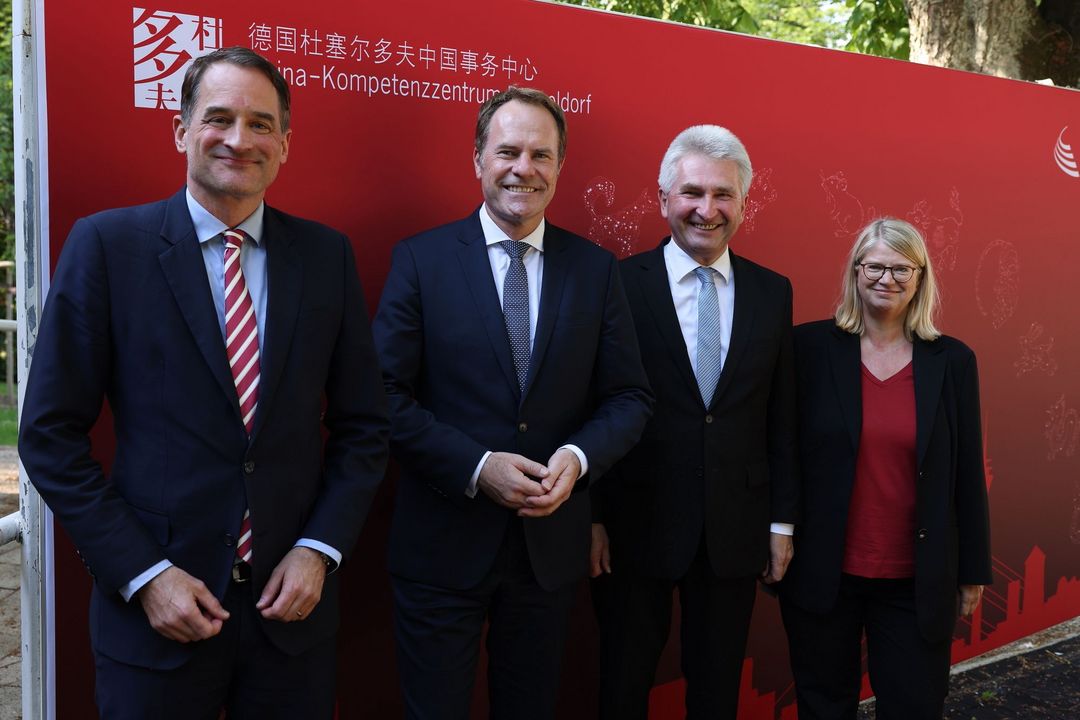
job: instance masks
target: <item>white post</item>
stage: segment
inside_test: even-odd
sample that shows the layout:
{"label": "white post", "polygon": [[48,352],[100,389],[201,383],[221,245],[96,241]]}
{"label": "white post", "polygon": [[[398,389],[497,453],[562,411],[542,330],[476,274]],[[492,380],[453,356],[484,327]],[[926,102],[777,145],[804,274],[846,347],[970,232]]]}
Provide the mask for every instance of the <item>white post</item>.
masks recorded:
{"label": "white post", "polygon": [[[18,320],[19,406],[21,410],[26,379],[32,356],[49,277],[47,186],[47,145],[44,83],[43,0],[13,0],[13,82],[16,207],[16,283],[18,290]],[[21,580],[22,657],[22,717],[26,720],[53,720],[55,713],[52,516],[30,483],[20,462],[20,506],[22,517],[23,566]]]}

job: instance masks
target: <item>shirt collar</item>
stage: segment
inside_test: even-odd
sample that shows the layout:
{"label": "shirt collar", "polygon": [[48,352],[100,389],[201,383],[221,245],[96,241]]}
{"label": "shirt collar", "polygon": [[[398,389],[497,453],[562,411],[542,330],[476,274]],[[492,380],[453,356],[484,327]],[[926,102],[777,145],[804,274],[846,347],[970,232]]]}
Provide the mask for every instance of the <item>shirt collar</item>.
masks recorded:
{"label": "shirt collar", "polygon": [[[493,245],[509,239],[507,235],[495,222],[491,217],[485,202],[479,210],[480,223],[484,234],[486,245]],[[536,229],[521,240],[543,253],[543,242],[546,220],[542,218]]]}
{"label": "shirt collar", "polygon": [[[702,266],[690,256],[671,238],[664,247],[664,259],[670,273],[678,283],[682,281],[697,268]],[[730,282],[732,268],[729,248],[725,248],[724,253],[709,266],[718,272],[724,278],[725,283]]]}
{"label": "shirt collar", "polygon": [[[199,204],[187,188],[185,192],[187,205],[199,243],[204,243],[216,237],[229,228],[217,218]],[[257,245],[261,244],[264,217],[265,203],[260,203],[257,209],[243,221],[237,227],[245,232]]]}

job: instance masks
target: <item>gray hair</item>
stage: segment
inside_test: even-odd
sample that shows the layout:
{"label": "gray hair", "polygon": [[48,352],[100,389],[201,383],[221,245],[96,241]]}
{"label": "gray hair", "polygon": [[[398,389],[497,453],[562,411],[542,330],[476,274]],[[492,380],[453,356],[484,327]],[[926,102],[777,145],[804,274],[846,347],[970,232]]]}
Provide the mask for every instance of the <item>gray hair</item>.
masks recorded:
{"label": "gray hair", "polygon": [[694,154],[701,155],[718,160],[732,160],[737,164],[741,196],[745,197],[752,183],[753,171],[750,159],[742,142],[728,129],[714,125],[696,125],[688,128],[677,135],[668,148],[661,162],[658,182],[661,189],[666,192],[671,191],[676,181],[678,163],[687,155]]}

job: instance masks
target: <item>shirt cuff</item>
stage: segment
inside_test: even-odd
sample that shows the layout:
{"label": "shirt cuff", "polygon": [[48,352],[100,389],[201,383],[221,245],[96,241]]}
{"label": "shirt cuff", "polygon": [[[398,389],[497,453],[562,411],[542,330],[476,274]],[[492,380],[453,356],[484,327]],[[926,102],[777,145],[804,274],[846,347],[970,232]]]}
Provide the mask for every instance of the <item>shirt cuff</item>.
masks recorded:
{"label": "shirt cuff", "polygon": [[340,565],[342,558],[342,554],[335,548],[319,541],[307,538],[301,538],[295,543],[294,547],[305,547],[322,553],[328,557],[333,561],[333,565],[327,568],[328,573],[333,572]]}
{"label": "shirt cuff", "polygon": [[486,461],[493,451],[486,451],[483,455],[470,478],[468,485],[465,492],[466,497],[471,498],[475,498],[477,491],[477,485],[479,476]]}
{"label": "shirt cuff", "polygon": [[588,470],[588,461],[583,451],[578,446],[571,444],[567,444],[560,447],[559,449],[568,449],[576,455],[579,461],[581,468],[579,478],[587,474]]}
{"label": "shirt cuff", "polygon": [[788,523],[781,523],[775,522],[770,524],[770,532],[774,534],[793,536],[795,527],[794,524]]}
{"label": "shirt cuff", "polygon": [[131,598],[144,586],[155,577],[170,567],[172,567],[172,563],[168,560],[162,560],[140,574],[119,589],[121,595],[125,602],[130,602]]}

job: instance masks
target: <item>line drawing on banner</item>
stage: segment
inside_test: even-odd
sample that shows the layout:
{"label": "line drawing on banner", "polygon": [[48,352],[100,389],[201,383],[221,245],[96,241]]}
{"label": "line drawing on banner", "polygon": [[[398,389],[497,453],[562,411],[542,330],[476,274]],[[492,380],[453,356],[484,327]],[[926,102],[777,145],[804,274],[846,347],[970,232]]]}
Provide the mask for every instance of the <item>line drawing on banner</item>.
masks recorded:
{"label": "line drawing on banner", "polygon": [[992,326],[996,330],[1001,328],[1013,315],[1019,302],[1021,286],[1019,253],[1014,245],[1008,241],[997,239],[987,245],[981,253],[975,272],[975,298],[977,307],[982,315],[989,318]]}
{"label": "line drawing on banner", "polygon": [[1075,408],[1067,407],[1065,396],[1063,393],[1057,401],[1046,410],[1047,419],[1044,428],[1044,434],[1048,445],[1047,460],[1052,461],[1060,454],[1066,457],[1072,457],[1080,440],[1080,414]]}
{"label": "line drawing on banner", "polygon": [[1074,154],[1071,145],[1065,142],[1064,135],[1069,126],[1064,126],[1059,134],[1054,148],[1053,155],[1056,164],[1063,173],[1074,178],[1080,178],[1080,171]]}
{"label": "line drawing on banner", "polygon": [[951,187],[948,204],[954,214],[938,217],[933,214],[933,206],[925,199],[917,201],[906,217],[907,221],[919,229],[925,240],[936,270],[953,270],[956,266],[960,237],[960,232],[964,219],[960,204],[960,194],[956,187]]}
{"label": "line drawing on banner", "polygon": [[640,232],[642,220],[646,214],[658,210],[658,199],[647,189],[642,189],[633,203],[613,212],[609,211],[615,206],[616,186],[614,182],[604,177],[596,177],[588,182],[583,195],[584,204],[591,217],[588,238],[594,243],[611,251],[621,259],[634,254]]}
{"label": "line drawing on banner", "polygon": [[843,171],[841,170],[826,176],[823,171],[819,171],[821,185],[826,197],[826,209],[830,218],[837,224],[836,237],[852,237],[876,215],[873,207],[864,209],[862,202],[848,190],[848,181]]}
{"label": "line drawing on banner", "polygon": [[778,193],[772,183],[773,168],[766,168],[755,171],[747,198],[742,227],[745,232],[749,233],[753,232],[757,216],[769,205],[777,199]]}
{"label": "line drawing on banner", "polygon": [[1056,375],[1058,364],[1053,355],[1054,336],[1049,336],[1043,341],[1044,328],[1039,322],[1032,322],[1026,334],[1019,337],[1020,351],[1020,358],[1013,364],[1017,369],[1016,376],[1020,377],[1030,372],[1038,371],[1048,376]]}
{"label": "line drawing on banner", "polygon": [[192,59],[222,48],[223,22],[221,18],[133,7],[133,76],[134,106],[140,108],[175,110],[180,108],[181,85],[188,64]]}

